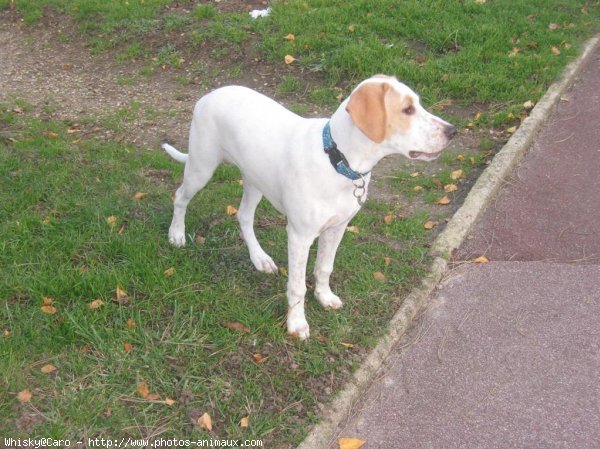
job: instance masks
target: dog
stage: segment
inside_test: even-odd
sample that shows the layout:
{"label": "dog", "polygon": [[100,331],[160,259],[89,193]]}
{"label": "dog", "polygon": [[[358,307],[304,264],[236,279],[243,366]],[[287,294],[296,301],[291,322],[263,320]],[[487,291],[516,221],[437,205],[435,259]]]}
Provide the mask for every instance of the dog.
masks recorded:
{"label": "dog", "polygon": [[286,229],[288,242],[287,333],[302,339],[309,338],[309,328],[304,311],[307,261],[312,243],[318,237],[318,248],[314,273],[316,299],[325,308],[338,309],[343,301],[331,291],[329,279],[333,269],[335,255],[348,223],[360,209],[368,194],[371,171],[378,161],[387,155],[400,153],[410,159],[428,161],[436,159],[455,134],[454,126],[426,111],[420,104],[418,95],[394,77],[377,75],[360,83],[330,118],[306,119],[295,114],[273,100],[253,90],[239,86],[221,87],[202,97],[195,105],[189,136],[188,154],[182,153],[166,143],[161,146],[174,159],[185,164],[183,184],[175,191],[173,216],[168,235],[170,243],[179,247],[185,244],[185,213],[189,201],[209,181],[218,165],[223,162],[234,164],[240,169],[243,179],[243,194],[237,215],[243,238],[248,248],[251,261],[260,272],[273,273],[278,271],[277,265],[259,244],[253,228],[255,210],[263,195],[279,211],[287,217]]}

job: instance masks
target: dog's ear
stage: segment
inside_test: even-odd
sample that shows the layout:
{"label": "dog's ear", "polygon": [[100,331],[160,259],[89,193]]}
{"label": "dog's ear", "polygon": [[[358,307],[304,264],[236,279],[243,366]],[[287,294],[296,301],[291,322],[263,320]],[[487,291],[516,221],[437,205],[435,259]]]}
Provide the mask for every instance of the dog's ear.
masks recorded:
{"label": "dog's ear", "polygon": [[387,114],[385,102],[385,96],[390,88],[389,83],[366,83],[352,93],[346,107],[347,112],[349,113],[354,123],[368,138],[377,143],[381,143],[385,138],[387,127]]}

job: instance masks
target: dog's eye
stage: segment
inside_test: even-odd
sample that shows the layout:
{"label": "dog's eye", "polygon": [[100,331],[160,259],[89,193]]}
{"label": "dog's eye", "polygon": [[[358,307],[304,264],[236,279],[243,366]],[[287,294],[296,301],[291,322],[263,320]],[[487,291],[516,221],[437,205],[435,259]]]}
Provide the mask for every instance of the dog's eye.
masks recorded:
{"label": "dog's eye", "polygon": [[404,109],[403,108],[403,113],[407,114],[408,115],[412,115],[415,111],[415,109],[413,105],[409,106]]}

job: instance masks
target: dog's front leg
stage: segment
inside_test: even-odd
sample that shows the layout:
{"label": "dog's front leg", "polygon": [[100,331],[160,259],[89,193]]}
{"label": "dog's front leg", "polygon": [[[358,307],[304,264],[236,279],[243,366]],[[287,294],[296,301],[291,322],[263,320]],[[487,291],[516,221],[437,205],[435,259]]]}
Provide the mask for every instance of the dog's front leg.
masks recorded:
{"label": "dog's front leg", "polygon": [[288,224],[287,230],[288,238],[288,280],[287,295],[288,303],[287,326],[288,333],[303,340],[309,337],[309,326],[306,319],[304,308],[306,290],[306,268],[310,247],[314,241],[314,237],[297,232],[293,227]]}
{"label": "dog's front leg", "polygon": [[343,306],[341,299],[331,291],[329,280],[333,269],[336,252],[344,234],[347,223],[343,223],[342,225],[330,228],[322,232],[319,238],[318,247],[317,258],[314,271],[315,281],[315,296],[321,305],[325,308],[337,309]]}

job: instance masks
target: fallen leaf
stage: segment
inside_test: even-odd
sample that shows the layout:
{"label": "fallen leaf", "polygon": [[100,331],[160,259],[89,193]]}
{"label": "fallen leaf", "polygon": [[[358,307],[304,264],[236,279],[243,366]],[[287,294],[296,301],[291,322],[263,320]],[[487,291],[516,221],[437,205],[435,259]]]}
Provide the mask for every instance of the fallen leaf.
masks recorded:
{"label": "fallen leaf", "polygon": [[249,425],[249,418],[250,417],[246,416],[242,418],[240,422],[240,427],[245,428],[247,428]]}
{"label": "fallen leaf", "polygon": [[506,132],[507,132],[511,134],[513,134],[517,131],[517,127],[515,126],[513,126],[508,128],[507,127]]}
{"label": "fallen leaf", "polygon": [[340,342],[341,345],[349,349],[350,349],[354,348],[354,344],[345,342]]}
{"label": "fallen leaf", "polygon": [[288,275],[287,269],[284,267],[279,267],[278,272],[279,270],[280,275],[287,277]]}
{"label": "fallen leaf", "polygon": [[290,55],[286,55],[284,58],[284,63],[288,65],[296,61],[296,60],[297,59]]}
{"label": "fallen leaf", "polygon": [[42,299],[43,305],[44,305],[48,306],[53,304],[54,300],[53,298],[44,296],[46,297],[42,297]]}
{"label": "fallen leaf", "polygon": [[8,337],[12,334],[11,333],[8,329],[4,329],[3,334],[4,337]]}
{"label": "fallen leaf", "polygon": [[325,336],[321,335],[318,335],[314,337],[316,340],[322,343],[326,343],[327,342],[327,338]]}
{"label": "fallen leaf", "polygon": [[[362,440],[354,438],[340,438],[338,439],[339,449],[360,449],[366,442]],[[483,1],[481,0],[475,0],[476,2],[479,1]]]}
{"label": "fallen leaf", "polygon": [[171,268],[166,269],[163,274],[168,277],[173,276],[175,272],[175,271],[174,267],[169,267]]}
{"label": "fallen leaf", "polygon": [[43,366],[42,366],[40,370],[42,373],[47,374],[57,371],[57,367],[51,364],[47,364]]}
{"label": "fallen leaf", "polygon": [[129,318],[131,319],[128,319],[126,325],[127,323],[127,328],[132,329],[133,329],[137,326],[136,325],[133,319]]}
{"label": "fallen leaf", "polygon": [[197,236],[195,239],[196,244],[201,245],[202,245],[206,242],[206,238],[201,236]]}
{"label": "fallen leaf", "polygon": [[565,49],[569,49],[573,46],[571,44],[567,42],[563,42],[562,45]]}
{"label": "fallen leaf", "polygon": [[385,266],[389,266],[391,262],[392,259],[389,257],[385,257],[383,258],[384,264]]}
{"label": "fallen leaf", "polygon": [[532,110],[535,104],[533,101],[529,100],[524,103],[523,104],[523,108],[527,110]]}
{"label": "fallen leaf", "polygon": [[355,30],[355,26],[356,25],[352,24],[348,26],[348,30],[351,32],[354,32]]}
{"label": "fallen leaf", "polygon": [[450,200],[447,195],[446,195],[437,200],[437,204],[442,205],[446,205],[450,203]]}
{"label": "fallen leaf", "polygon": [[426,230],[430,230],[437,226],[438,222],[430,220],[426,222],[425,221],[424,225],[423,225]]}
{"label": "fallen leaf", "polygon": [[134,195],[134,199],[139,200],[141,200],[145,198],[148,194],[147,192],[138,192]]}
{"label": "fallen leaf", "polygon": [[453,192],[458,190],[458,187],[455,185],[457,184],[449,184],[444,186],[444,190],[447,192]]}
{"label": "fallen leaf", "polygon": [[474,0],[474,3],[479,4],[485,4],[487,0]]}
{"label": "fallen leaf", "polygon": [[116,223],[117,219],[117,217],[113,215],[112,215],[106,218],[107,225],[108,224],[112,227],[114,227]]}
{"label": "fallen leaf", "polygon": [[456,161],[457,160],[462,162],[464,159],[464,155],[460,154],[459,153],[456,157]]}
{"label": "fallen leaf", "polygon": [[378,272],[373,272],[372,274],[375,279],[379,281],[385,281],[386,279],[385,275],[383,273],[376,271]]}
{"label": "fallen leaf", "polygon": [[156,400],[160,399],[160,395],[156,393],[149,393],[146,399],[151,400]]}
{"label": "fallen leaf", "polygon": [[359,228],[356,226],[348,226],[346,229],[347,232],[350,232],[355,234],[359,234]]}
{"label": "fallen leaf", "polygon": [[246,333],[250,333],[250,328],[243,324],[239,322],[231,322],[229,323],[225,323],[225,327],[226,327],[232,330],[241,332]]}
{"label": "fallen leaf", "polygon": [[17,394],[17,399],[22,403],[27,403],[31,402],[32,397],[32,393],[28,389],[24,389]]}
{"label": "fallen leaf", "polygon": [[508,54],[509,57],[514,57],[519,53],[521,52],[521,49],[516,47],[513,47],[513,48]]}
{"label": "fallen leaf", "polygon": [[451,174],[451,178],[452,180],[456,180],[460,179],[463,175],[463,170],[461,169],[460,169],[453,171]]}
{"label": "fallen leaf", "polygon": [[133,347],[131,343],[127,342],[126,341],[123,345],[124,350],[129,353],[130,352],[132,351]]}
{"label": "fallen leaf", "polygon": [[474,262],[479,263],[488,263],[489,261],[489,259],[485,256],[482,255],[473,260]]}
{"label": "fallen leaf", "polygon": [[290,41],[294,41],[295,39],[295,35],[290,33],[291,34],[286,35],[284,38],[285,40]]}
{"label": "fallen leaf", "polygon": [[101,307],[104,303],[105,302],[101,299],[97,299],[92,301],[88,304],[88,307],[91,309],[97,309]]}
{"label": "fallen leaf", "polygon": [[169,406],[171,406],[175,404],[176,402],[175,400],[168,397],[166,397],[164,401],[165,404]]}
{"label": "fallen leaf", "polygon": [[421,173],[417,171],[417,172],[410,173],[412,174],[410,176],[414,178],[420,176]]}
{"label": "fallen leaf", "polygon": [[227,215],[231,216],[236,214],[237,213],[237,209],[233,206],[232,205],[228,205],[226,209]]}
{"label": "fallen leaf", "polygon": [[394,217],[393,216],[392,214],[388,214],[384,217],[384,221],[387,225],[388,224],[392,222]]}
{"label": "fallen leaf", "polygon": [[127,291],[123,290],[118,284],[115,289],[116,295],[116,297],[112,300],[119,303],[120,304],[127,304],[129,300],[129,299]]}
{"label": "fallen leaf", "polygon": [[549,29],[552,30],[556,30],[560,28],[560,25],[559,25],[555,23],[550,23],[548,26]]}
{"label": "fallen leaf", "polygon": [[149,389],[147,384],[144,382],[142,382],[137,385],[137,393],[143,398],[147,398],[150,393],[149,394]]}
{"label": "fallen leaf", "polygon": [[255,361],[255,362],[260,364],[265,362],[268,358],[268,356],[266,357],[259,353],[255,353],[254,355],[253,353],[253,358]]}
{"label": "fallen leaf", "polygon": [[556,56],[560,55],[561,53],[559,49],[557,47],[553,46],[552,45],[551,50],[552,54]]}
{"label": "fallen leaf", "polygon": [[126,228],[126,227],[124,223],[119,229],[120,230],[116,233],[119,235],[121,235],[125,232]]}
{"label": "fallen leaf", "polygon": [[212,420],[209,414],[208,413],[204,413],[197,421],[198,426],[201,428],[208,429],[206,430],[212,431]]}
{"label": "fallen leaf", "polygon": [[58,138],[58,134],[52,131],[48,130],[46,131],[42,134],[46,137],[54,139]]}
{"label": "fallen leaf", "polygon": [[81,131],[78,124],[74,124],[74,125],[69,128],[68,127],[67,133],[69,134],[73,134],[77,133]]}
{"label": "fallen leaf", "polygon": [[41,311],[47,314],[54,314],[58,311],[57,310],[54,306],[46,305],[45,306],[41,306]]}
{"label": "fallen leaf", "polygon": [[416,186],[412,189],[416,192],[421,192],[423,189],[423,187],[419,185]]}

